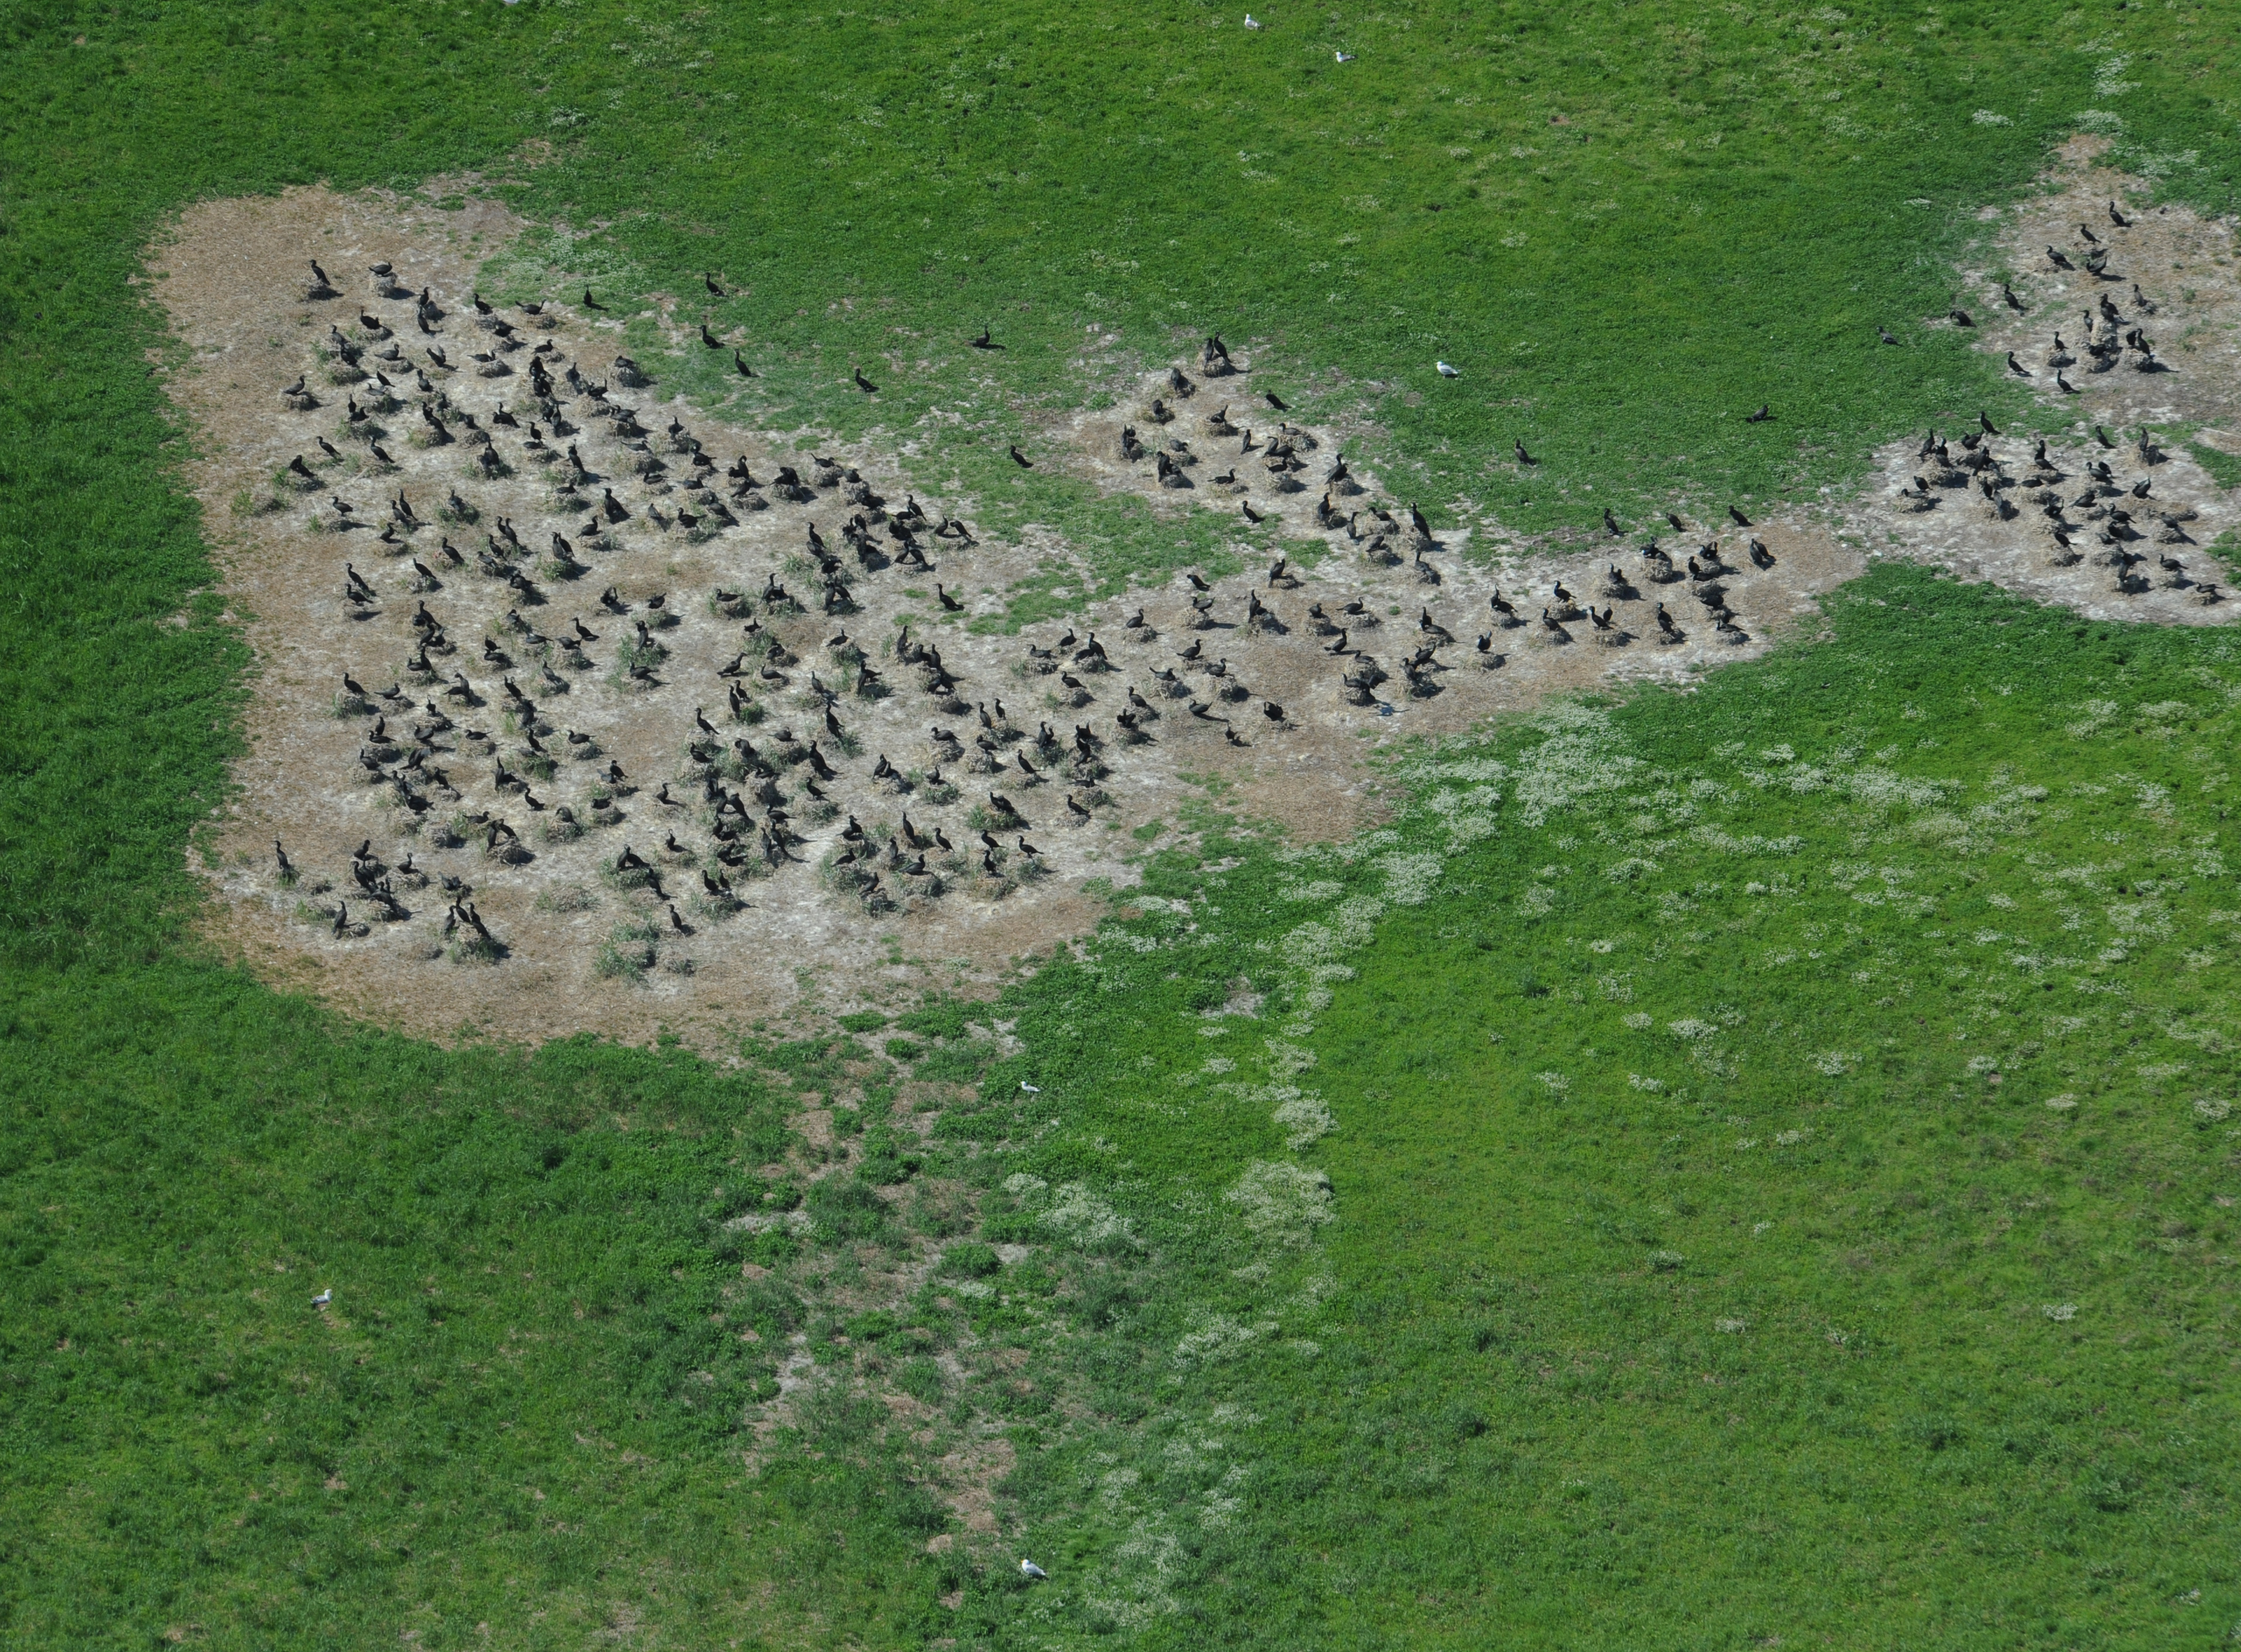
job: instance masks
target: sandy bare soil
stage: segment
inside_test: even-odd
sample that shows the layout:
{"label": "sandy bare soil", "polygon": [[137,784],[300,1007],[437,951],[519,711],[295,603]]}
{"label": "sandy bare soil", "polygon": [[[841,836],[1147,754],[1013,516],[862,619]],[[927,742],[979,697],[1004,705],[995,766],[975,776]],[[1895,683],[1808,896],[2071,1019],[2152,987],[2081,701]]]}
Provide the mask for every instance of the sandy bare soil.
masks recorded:
{"label": "sandy bare soil", "polygon": [[[2202,602],[2207,561],[2128,493],[2137,478],[2203,542],[2233,515],[2197,465],[2095,445],[2090,425],[2230,421],[2233,289],[2227,231],[2164,213],[2117,232],[2117,264],[2149,292],[2165,372],[2072,375],[2080,438],[2050,452],[2066,502],[2105,458],[2144,539],[2111,539],[2107,503],[2065,508],[2078,558],[2058,566],[2027,445],[1995,442],[2004,512],[1977,487],[1957,431],[1923,498],[1896,496],[1930,459],[1894,448],[1884,485],[1839,521],[1823,509],[1664,532],[1665,568],[1633,536],[1574,554],[1468,563],[1460,535],[1432,540],[1320,431],[1269,405],[1242,349],[1225,371],[1195,355],[1146,378],[1134,404],[1055,428],[1040,460],[1173,508],[1254,513],[1328,549],[1313,565],[1147,590],[1016,638],[970,630],[1050,548],[977,541],[973,500],[919,494],[889,454],[816,448],[710,422],[617,365],[620,321],[559,284],[538,314],[478,315],[473,271],[525,225],[479,198],[462,211],[312,189],[197,207],[150,261],[188,364],[168,382],[204,441],[195,475],[232,602],[259,657],[237,795],[222,828],[211,926],[273,978],[422,1034],[712,1036],[756,1019],[993,983],[1017,957],[1089,928],[1156,820],[1169,836],[1209,774],[1233,784],[1226,805],[1306,839],[1344,836],[1377,817],[1370,752],[1401,736],[1455,731],[1566,689],[1687,674],[1760,652],[1876,552],[1933,559],[2084,612],[2215,624],[2231,605]],[[1979,307],[1980,340],[2039,371],[2046,321],[2087,301],[2050,271],[2024,314]],[[2004,231],[2019,248],[2121,191],[2083,157]],[[2119,595],[2104,554],[2122,544],[2186,561]],[[306,298],[314,258],[338,296]],[[625,845],[646,868],[616,876]],[[808,491],[783,497],[781,465]]]}
{"label": "sandy bare soil", "polygon": [[[2077,139],[2040,193],[1995,215],[1987,268],[1967,272],[1969,331],[1980,348],[2023,369],[2034,392],[2069,418],[2065,437],[2047,443],[2043,464],[2031,440],[1983,436],[1976,410],[1956,410],[1943,460],[1917,438],[1878,453],[1882,479],[1851,515],[1872,546],[1889,553],[1944,563],[1965,579],[1990,580],[2035,600],[2068,606],[2091,618],[2200,625],[2229,623],[2234,610],[2218,558],[2204,547],[2241,520],[2241,498],[2223,492],[2177,439],[2191,431],[2212,446],[2231,450],[2241,425],[2241,279],[2237,279],[2233,226],[2177,208],[2133,205],[2148,194],[2138,181],[2096,165],[2104,140]],[[1966,435],[1997,465],[1972,471]],[[2087,346],[2098,338],[2115,346],[2097,360]],[[2006,291],[1993,271],[2022,271]],[[2088,268],[2094,253],[2106,254],[2101,275]],[[2163,434],[2144,451],[2142,431]]]}

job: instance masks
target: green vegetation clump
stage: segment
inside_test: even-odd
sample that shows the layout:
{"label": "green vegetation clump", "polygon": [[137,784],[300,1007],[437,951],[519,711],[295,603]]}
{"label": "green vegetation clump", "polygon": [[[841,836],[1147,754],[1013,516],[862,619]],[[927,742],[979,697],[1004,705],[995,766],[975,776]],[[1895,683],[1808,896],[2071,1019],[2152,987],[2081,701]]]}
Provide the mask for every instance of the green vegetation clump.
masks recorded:
{"label": "green vegetation clump", "polygon": [[2188,451],[2221,488],[2231,490],[2241,486],[2241,458],[2204,442],[2189,443]]}
{"label": "green vegetation clump", "polygon": [[614,926],[595,955],[594,969],[601,979],[642,982],[647,971],[656,966],[662,932],[657,925],[643,920],[627,920]]}
{"label": "green vegetation clump", "polygon": [[978,1279],[992,1276],[1000,1271],[1001,1264],[995,1249],[986,1244],[969,1242],[948,1247],[943,1253],[942,1260],[945,1269],[961,1277]]}

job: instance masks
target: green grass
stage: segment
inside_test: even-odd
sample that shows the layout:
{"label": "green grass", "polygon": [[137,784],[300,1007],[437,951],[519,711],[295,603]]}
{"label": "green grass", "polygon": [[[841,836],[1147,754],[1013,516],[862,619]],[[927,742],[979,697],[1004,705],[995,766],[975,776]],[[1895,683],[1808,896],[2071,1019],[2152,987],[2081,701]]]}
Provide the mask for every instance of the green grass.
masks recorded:
{"label": "green grass", "polygon": [[[906,1637],[943,1585],[916,1527],[890,1516],[911,1489],[879,1468],[788,1461],[746,1476],[737,1418],[761,1394],[805,1304],[783,1287],[753,1287],[718,1250],[716,1222],[756,1196],[758,1167],[786,1150],[786,1087],[718,1071],[679,1051],[623,1052],[585,1042],[452,1053],[336,1024],[237,979],[175,968],[161,983],[128,973],[12,993],[5,1187],[7,1465],[5,1634],[17,1645],[141,1644],[191,1624],[213,1644],[352,1644],[416,1629],[429,1645],[466,1644],[474,1621],[545,1615],[547,1643],[585,1644],[642,1613],[644,1578],[665,1575],[695,1623],[765,1635],[797,1615],[835,1614],[883,1638]],[[771,1600],[726,1562],[744,1528],[795,1578]]]}
{"label": "green grass", "polygon": [[[1221,876],[1177,863],[1156,884],[1248,957],[1267,1019],[1214,1040],[1174,1036],[1229,988],[1173,913],[1126,926],[1159,950],[1116,946],[1040,978],[1018,1024],[1042,1099],[996,1107],[1036,1139],[1003,1173],[1090,1180],[1141,1246],[1068,1263],[1070,1296],[1038,1344],[1074,1387],[1035,1428],[1021,1503],[1071,1582],[1042,1598],[1044,1627],[1086,1635],[1131,1623],[1145,1644],[1629,1646],[1800,1640],[1876,1645],[2206,1645],[2241,1619],[2241,1579],[2218,1535],[2231,1519],[2238,1415],[2228,1390],[2240,1112],[2232,1087],[2234,885],[2224,758],[2241,687],[2231,644],[2093,627],[1920,576],[1883,573],[1835,605],[1839,639],[1609,712],[1562,717],[1428,757],[1395,842],[1367,854],[1249,859]],[[1254,1164],[1326,1172],[1335,1196],[1319,1222],[1312,1188],[1256,1231]],[[1333,946],[1334,916],[1365,896],[1381,907],[1374,947]],[[1331,1134],[1291,1154],[1284,1138],[1321,1101]],[[1315,1012],[1313,968],[1358,970]],[[1100,1336],[1087,1315],[1117,1291],[1126,1304]],[[1018,1231],[1066,1244],[1031,1203]]]}
{"label": "green grass", "polygon": [[2241,458],[2204,443],[2189,443],[2190,452],[2222,490],[2241,487]]}
{"label": "green grass", "polygon": [[[1949,302],[1950,259],[2085,111],[2170,193],[2231,211],[2237,157],[2211,7],[1767,14],[1662,5],[1272,19],[1259,35],[1195,5],[1113,17],[948,4],[901,17],[693,15],[533,0],[518,7],[23,6],[0,23],[0,1632],[11,1644],[416,1645],[748,1644],[1715,1645],[1816,1635],[1869,1646],[2207,1644],[2232,1630],[2230,1225],[2231,878],[2229,644],[2098,627],[1894,572],[1834,605],[1838,639],[1577,723],[1425,757],[1395,838],[1302,860],[1214,825],[1202,859],[1146,849],[1158,911],[984,1006],[895,1007],[892,1042],[741,1038],[736,1069],[666,1049],[438,1047],[353,1027],[211,965],[184,935],[196,830],[222,802],[247,656],[223,612],[149,351],[163,345],[140,253],[185,203],[319,179],[407,189],[473,169],[534,219],[606,227],[491,269],[499,291],[543,291],[545,256],[626,301],[723,275],[761,425],[917,441],[916,476],[979,493],[983,536],[1048,523],[1081,554],[1016,592],[1010,624],[1175,565],[1221,566],[1230,533],[1010,466],[1004,448],[1212,329],[1247,344],[1299,410],[1369,420],[1360,451],[1442,523],[1488,511],[1530,531],[1844,483],[1876,437],[2010,395],[1950,336],[1907,330]],[[932,1499],[942,1455],[1010,1442],[1003,1544],[979,1549]],[[816,1158],[784,1119],[833,1100],[871,1169],[739,1203],[742,1170]],[[819,1365],[927,1407],[916,1423],[827,1383],[766,1441],[747,1428],[790,1336]],[[881,1267],[999,1243],[1030,1248],[992,1274],[977,1251],[896,1301]],[[641,358],[712,404],[739,394],[712,351],[672,363]],[[811,1227],[725,1227],[797,1199]],[[1265,996],[1260,1020],[1220,1016],[1242,976]],[[961,347],[986,323],[1012,346],[992,363]],[[939,1111],[921,1147],[898,1095]]]}
{"label": "green grass", "polygon": [[[10,1629],[30,1644],[194,1622],[211,1639],[445,1637],[544,1605],[560,1645],[634,1619],[693,1641],[908,1644],[939,1630],[995,1646],[1103,1637],[1248,1645],[1707,1644],[1826,1632],[1873,1644],[2149,1644],[2241,1618],[2241,1581],[2224,1555],[2236,1419],[2225,1392],[2234,1196],[2231,832],[2220,812],[2241,672],[2224,639],[2090,625],[1923,575],[1886,570],[1832,605],[1836,639],[1611,710],[1563,713],[1406,760],[1410,804],[1383,841],[1300,856],[1244,838],[1148,864],[1158,906],[987,1006],[854,1018],[886,1044],[743,1042],[737,1074],[666,1051],[442,1052],[363,1032],[189,966],[58,982],[11,1007],[8,1365],[21,1437],[11,1448]],[[1014,1443],[1007,1528],[1059,1581],[1023,1593],[995,1566],[926,1553],[935,1460],[994,1430]],[[814,1184],[809,1243],[723,1228],[756,1194],[793,1109],[837,1099],[866,1140],[866,1171]],[[833,1388],[745,1475],[738,1408],[769,1390],[774,1342],[798,1329],[818,1363],[934,1408],[916,1439]],[[906,1152],[890,1062],[960,1093]],[[881,1262],[914,1250],[943,1266],[914,1297],[875,1308]],[[939,1187],[979,1187],[979,1237],[960,1241]],[[973,1027],[1002,1019],[1026,1047],[1005,1060]]]}

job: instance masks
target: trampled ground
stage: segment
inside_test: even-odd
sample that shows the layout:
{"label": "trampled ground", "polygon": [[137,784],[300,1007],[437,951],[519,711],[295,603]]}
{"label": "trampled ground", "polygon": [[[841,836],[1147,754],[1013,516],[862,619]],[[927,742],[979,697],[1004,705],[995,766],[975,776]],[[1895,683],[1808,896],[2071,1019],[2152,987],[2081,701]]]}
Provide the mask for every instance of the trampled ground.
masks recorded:
{"label": "trampled ground", "polygon": [[[877,428],[855,443],[722,422],[666,388],[689,354],[762,348],[612,294],[596,310],[582,271],[548,269],[529,310],[487,304],[483,271],[514,266],[528,225],[490,205],[448,210],[318,192],[198,209],[157,259],[159,290],[191,363],[173,384],[210,446],[198,492],[234,545],[226,587],[263,659],[238,806],[219,840],[228,944],[341,1005],[438,1037],[465,1026],[510,1039],[681,1030],[711,1048],[746,1023],[812,1004],[838,1013],[911,986],[987,990],[1012,960],[1095,927],[1084,883],[1127,887],[1141,844],[1171,833],[1214,778],[1234,807],[1301,842],[1347,836],[1375,814],[1375,754],[1395,739],[1450,733],[1586,687],[1675,682],[1761,652],[1875,555],[1937,563],[2096,618],[2215,625],[2234,615],[2209,553],[2235,512],[2174,434],[2237,423],[2230,234],[2171,205],[2115,224],[2145,183],[2090,166],[2104,140],[2073,146],[2002,250],[2107,246],[2131,273],[2043,271],[2028,300],[1980,276],[1983,348],[2030,350],[2047,391],[2030,426],[1898,446],[1885,463],[1890,496],[1608,525],[1586,546],[1522,537],[1494,518],[1442,538],[1420,532],[1333,429],[1293,425],[1261,339],[1093,381],[1112,409],[1039,425],[1027,460],[1179,518],[1230,518],[1232,575],[1132,584],[1059,621],[1021,627],[1013,603],[1040,571],[1095,578],[1063,532],[1037,524],[1007,544],[974,538],[983,505],[912,462],[910,437]],[[2029,316],[2055,339],[2081,306],[2108,358],[2033,348]],[[502,968],[458,941],[465,902],[503,949]],[[620,310],[661,324],[656,349],[625,353]],[[1009,347],[983,351],[980,386],[1005,394]],[[2117,343],[2144,323],[2167,339],[2164,358]],[[305,286],[322,257],[351,290]],[[734,380],[732,420],[759,411]]]}

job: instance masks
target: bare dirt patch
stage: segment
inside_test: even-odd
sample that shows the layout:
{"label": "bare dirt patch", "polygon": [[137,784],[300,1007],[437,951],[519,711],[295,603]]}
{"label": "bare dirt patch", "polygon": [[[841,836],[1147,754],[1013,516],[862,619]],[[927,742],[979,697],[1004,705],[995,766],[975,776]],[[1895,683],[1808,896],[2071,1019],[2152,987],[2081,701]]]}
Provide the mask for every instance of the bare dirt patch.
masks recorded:
{"label": "bare dirt patch", "polygon": [[2224,451],[2241,414],[2241,298],[2232,225],[2174,205],[2139,205],[2151,193],[2142,182],[2095,164],[2106,144],[2084,138],[2068,145],[2041,191],[2000,213],[1985,266],[1967,273],[1971,337],[2067,418],[2067,431],[2039,453],[2035,440],[1986,434],[1973,410],[1956,410],[1941,453],[1926,437],[1893,445],[1877,454],[1883,480],[1852,516],[1879,551],[1928,561],[2096,619],[2188,625],[2228,624],[2236,608],[2223,589],[2225,570],[2208,545],[2241,521],[2241,498],[2223,489],[2187,450],[2192,439]]}
{"label": "bare dirt patch", "polygon": [[[978,543],[971,500],[918,492],[894,457],[712,423],[618,358],[621,320],[558,276],[537,313],[478,310],[474,271],[526,225],[469,190],[458,209],[316,189],[195,208],[151,262],[188,359],[169,387],[204,436],[194,479],[258,661],[237,798],[220,833],[212,930],[272,978],[424,1034],[713,1036],[758,1017],[895,1000],[928,986],[985,991],[1019,956],[1090,929],[1147,842],[1167,841],[1207,794],[1303,839],[1346,836],[1378,816],[1374,749],[1401,736],[1454,732],[1562,691],[1669,679],[1761,652],[1876,552],[1933,561],[2093,615],[2218,623],[2207,543],[2236,519],[2233,504],[2178,445],[2101,446],[2091,431],[2241,427],[2231,402],[2237,310],[2230,227],[2163,209],[2108,218],[2127,189],[2080,155],[2004,226],[1996,252],[2013,269],[2101,225],[2117,282],[2039,260],[2012,311],[1981,271],[1977,335],[2072,411],[2074,436],[2039,456],[2005,436],[1881,454],[1885,485],[1842,516],[1817,507],[1611,537],[1592,548],[1472,556],[1467,532],[1434,538],[1321,429],[1296,425],[1244,361],[1190,357],[1147,376],[1121,405],[1053,425],[1038,458],[1167,511],[1220,510],[1290,549],[1288,565],[1141,590],[1017,638],[972,627],[1061,545]],[[2055,384],[2050,329],[2088,304],[2121,344],[2115,365]],[[2149,322],[2155,371],[2126,332]],[[316,258],[332,286],[307,297]]]}
{"label": "bare dirt patch", "polygon": [[[194,478],[258,660],[239,794],[219,838],[215,931],[265,972],[359,1012],[429,1034],[711,1033],[764,1014],[993,981],[1015,957],[1092,926],[1103,906],[1087,880],[1127,884],[1138,828],[1172,830],[1209,776],[1228,782],[1228,805],[1305,839],[1345,835],[1378,809],[1365,752],[1396,734],[1454,731],[1552,692],[1747,656],[1858,562],[1810,528],[1761,525],[1772,567],[1753,567],[1728,533],[1729,632],[1676,594],[1714,581],[1602,585],[1601,560],[1555,558],[1504,571],[1517,624],[1491,609],[1495,579],[1415,532],[1365,475],[1336,486],[1353,522],[1328,532],[1313,513],[1336,453],[1329,433],[1275,425],[1319,485],[1288,492],[1267,456],[1194,463],[1193,488],[1167,489],[1116,454],[1120,420],[1080,420],[1064,463],[1179,506],[1221,497],[1332,552],[1308,566],[1141,592],[1027,638],[972,632],[1047,547],[973,543],[970,502],[921,496],[884,454],[797,447],[768,433],[711,424],[617,360],[619,321],[559,281],[538,313],[478,311],[474,271],[525,225],[471,191],[462,209],[311,189],[195,208],[151,262],[188,360],[169,385],[205,436]],[[1177,430],[1253,391],[1249,368],[1182,396],[1166,383]],[[1658,600],[1673,609],[1677,639],[1659,643]]]}

